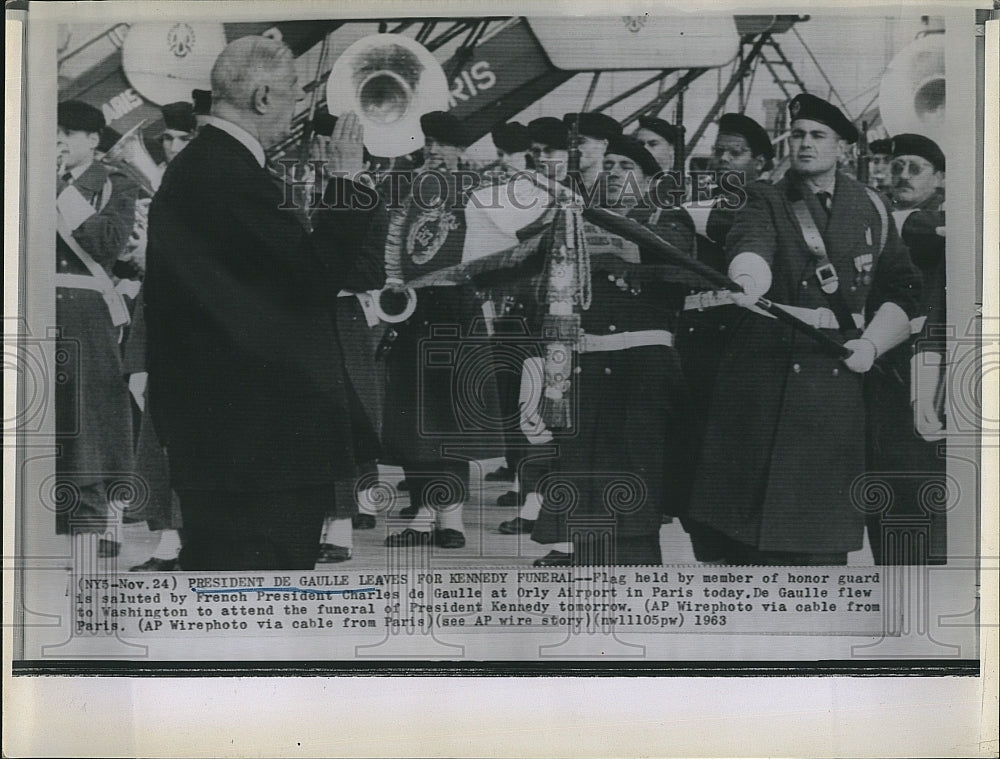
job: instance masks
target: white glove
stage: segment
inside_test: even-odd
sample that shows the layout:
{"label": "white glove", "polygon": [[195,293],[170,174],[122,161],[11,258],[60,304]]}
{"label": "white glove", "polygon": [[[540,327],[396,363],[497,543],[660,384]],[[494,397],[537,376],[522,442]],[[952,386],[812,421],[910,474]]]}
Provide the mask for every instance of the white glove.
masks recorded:
{"label": "white glove", "polygon": [[732,301],[742,307],[762,313],[765,313],[753,306],[770,288],[772,283],[772,273],[769,265],[765,259],[758,254],[748,251],[744,251],[737,255],[730,263],[728,270],[729,277],[743,288],[743,292],[732,291]]}
{"label": "white glove", "polygon": [[944,427],[936,411],[933,400],[918,398],[914,403],[913,409],[915,430],[925,441],[932,442],[944,439],[946,435]]}
{"label": "white glove", "polygon": [[145,407],[145,393],[148,377],[148,372],[138,372],[129,375],[128,384],[129,389],[139,409],[144,411]]}
{"label": "white glove", "polygon": [[942,378],[941,367],[943,357],[939,353],[932,351],[923,351],[915,354],[911,359],[911,400],[913,405],[914,429],[925,441],[932,442],[945,438],[946,431],[938,414],[935,401]]}
{"label": "white glove", "polygon": [[847,341],[843,346],[852,351],[850,355],[843,359],[845,366],[853,372],[858,373],[866,373],[871,369],[877,356],[877,352],[875,344],[869,339],[863,337],[858,339]]}

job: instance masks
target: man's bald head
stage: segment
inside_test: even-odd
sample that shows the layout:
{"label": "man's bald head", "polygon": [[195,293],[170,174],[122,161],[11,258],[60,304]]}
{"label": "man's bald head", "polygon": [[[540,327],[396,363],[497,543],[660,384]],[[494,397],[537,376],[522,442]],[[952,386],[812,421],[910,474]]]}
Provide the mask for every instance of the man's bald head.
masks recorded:
{"label": "man's bald head", "polygon": [[265,147],[285,135],[290,127],[296,104],[303,94],[296,74],[294,56],[285,44],[261,36],[247,36],[231,42],[216,59],[211,72],[213,114],[234,122],[245,128],[257,137]]}

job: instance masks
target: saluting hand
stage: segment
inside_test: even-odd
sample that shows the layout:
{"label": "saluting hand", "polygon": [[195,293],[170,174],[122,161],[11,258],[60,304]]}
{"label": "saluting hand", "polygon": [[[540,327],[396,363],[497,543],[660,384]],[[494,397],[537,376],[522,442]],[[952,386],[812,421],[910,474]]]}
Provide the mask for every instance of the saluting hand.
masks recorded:
{"label": "saluting hand", "polygon": [[364,130],[356,114],[352,112],[348,112],[338,119],[328,144],[327,165],[329,174],[345,174],[352,178],[364,169],[363,153],[364,149]]}

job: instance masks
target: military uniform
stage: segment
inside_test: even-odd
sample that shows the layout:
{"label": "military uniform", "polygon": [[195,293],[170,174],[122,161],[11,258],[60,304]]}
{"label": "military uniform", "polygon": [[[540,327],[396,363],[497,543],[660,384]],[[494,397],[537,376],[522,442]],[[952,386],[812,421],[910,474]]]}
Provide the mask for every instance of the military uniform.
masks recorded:
{"label": "military uniform", "polygon": [[[576,355],[577,370],[572,379],[574,428],[558,438],[558,458],[552,463],[554,481],[569,487],[574,495],[564,504],[555,490],[545,493],[542,510],[532,532],[533,541],[551,544],[573,540],[576,562],[602,564],[660,564],[659,532],[663,513],[677,513],[676,487],[687,441],[687,392],[672,334],[684,297],[684,286],[641,273],[641,269],[607,255],[592,261],[592,306],[581,313],[584,350]],[[689,216],[682,210],[639,209],[632,210],[628,216],[651,227],[658,235],[682,250],[692,250],[694,230]],[[641,264],[665,264],[650,251],[639,250]],[[614,534],[613,551],[601,539],[612,529]]]}
{"label": "military uniform", "polygon": [[[732,539],[734,552],[759,558],[768,552],[825,557],[832,562],[846,561],[846,553],[861,548],[864,516],[852,503],[851,482],[865,471],[863,378],[776,319],[744,311],[734,325],[732,339],[720,365],[702,457],[695,480],[690,517]],[[817,262],[807,246],[792,204],[801,200],[824,237],[829,258],[839,274],[841,295],[851,312],[871,317],[883,303],[892,302],[912,318],[917,311],[921,280],[886,213],[886,221],[864,187],[844,174],[837,174],[829,215],[800,179],[790,172],[775,186],[757,184],[749,187],[747,207],[736,219],[726,241],[729,258],[748,250],[764,258],[774,275],[768,296],[773,302],[805,309],[832,338],[841,335],[836,324],[821,320],[819,309],[830,309],[816,275]]]}
{"label": "military uniform", "polygon": [[[911,400],[911,360],[914,350],[938,353],[942,356],[940,383],[944,378],[944,360],[947,350],[944,333],[946,321],[945,239],[935,231],[946,223],[942,195],[935,194],[915,209],[893,213],[900,223],[900,235],[923,279],[920,313],[926,316],[924,326],[915,339],[888,352],[882,362],[885,372],[867,376],[869,470],[890,477],[894,496],[888,512],[869,515],[867,519],[868,536],[876,564],[945,564],[947,554],[946,514],[936,509],[922,493],[948,493],[945,478],[946,462],[940,441],[928,442],[915,432]],[[908,527],[928,536],[926,542],[915,541],[909,545],[885,543],[886,537]]]}
{"label": "military uniform", "polygon": [[[56,236],[56,318],[60,333],[57,349],[58,370],[55,389],[56,432],[59,449],[56,465],[58,479],[81,491],[76,509],[58,513],[57,528],[60,532],[83,530],[97,532],[104,530],[108,513],[107,485],[132,470],[132,421],[128,389],[122,371],[119,342],[123,325],[116,325],[97,285],[98,280],[60,234]],[[95,212],[72,231],[71,238],[108,274],[123,249],[133,228],[138,187],[124,174],[95,161],[71,184]]]}

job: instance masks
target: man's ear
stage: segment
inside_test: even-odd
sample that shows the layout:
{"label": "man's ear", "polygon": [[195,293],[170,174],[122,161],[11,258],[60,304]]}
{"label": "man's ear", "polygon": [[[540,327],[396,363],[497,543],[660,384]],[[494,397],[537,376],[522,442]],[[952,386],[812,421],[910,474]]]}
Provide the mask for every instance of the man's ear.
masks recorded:
{"label": "man's ear", "polygon": [[88,144],[90,148],[96,150],[100,142],[101,138],[99,133],[95,132],[91,132],[87,134],[87,138]]}
{"label": "man's ear", "polygon": [[754,164],[756,168],[756,172],[758,176],[762,174],[765,170],[767,163],[767,158],[762,154],[754,157]]}
{"label": "man's ear", "polygon": [[254,111],[261,114],[266,113],[270,108],[270,89],[267,84],[263,84],[254,89],[251,105]]}
{"label": "man's ear", "polygon": [[945,172],[943,171],[934,171],[935,187],[939,189],[944,189],[946,181]]}

